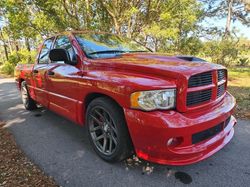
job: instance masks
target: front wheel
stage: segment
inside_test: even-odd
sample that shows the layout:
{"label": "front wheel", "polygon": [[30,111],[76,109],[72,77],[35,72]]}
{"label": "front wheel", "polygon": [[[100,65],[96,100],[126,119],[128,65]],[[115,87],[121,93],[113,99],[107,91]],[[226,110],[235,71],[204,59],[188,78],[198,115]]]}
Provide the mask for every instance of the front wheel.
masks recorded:
{"label": "front wheel", "polygon": [[87,109],[86,118],[88,129],[88,133],[90,141],[96,152],[100,157],[106,161],[111,162],[120,161],[126,158],[132,154],[132,145],[123,113],[122,109],[115,102],[108,98],[104,97],[100,97],[92,101],[89,105]]}
{"label": "front wheel", "polygon": [[24,105],[25,109],[29,110],[33,110],[37,108],[35,101],[30,97],[26,84],[26,83],[24,80],[21,84],[21,95],[22,101]]}

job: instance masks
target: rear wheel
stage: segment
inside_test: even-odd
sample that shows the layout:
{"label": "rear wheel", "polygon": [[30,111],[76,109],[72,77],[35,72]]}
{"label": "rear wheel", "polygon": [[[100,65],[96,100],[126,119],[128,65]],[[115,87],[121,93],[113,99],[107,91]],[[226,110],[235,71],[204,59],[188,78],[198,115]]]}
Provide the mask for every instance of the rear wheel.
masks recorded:
{"label": "rear wheel", "polygon": [[115,102],[108,98],[104,97],[100,97],[92,101],[89,105],[87,109],[86,118],[88,128],[88,132],[89,138],[94,149],[100,157],[106,161],[111,162],[120,161],[126,158],[132,154],[132,146],[130,138],[123,113],[122,109]]}
{"label": "rear wheel", "polygon": [[35,101],[31,98],[28,91],[27,86],[25,81],[24,80],[21,84],[21,95],[22,101],[24,105],[25,109],[29,110],[33,110],[37,108]]}

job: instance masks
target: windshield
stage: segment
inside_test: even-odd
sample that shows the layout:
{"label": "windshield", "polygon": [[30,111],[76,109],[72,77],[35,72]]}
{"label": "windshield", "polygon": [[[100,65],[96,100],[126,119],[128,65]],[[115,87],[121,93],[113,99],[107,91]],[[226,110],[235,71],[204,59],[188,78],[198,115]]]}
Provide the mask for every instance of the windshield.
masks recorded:
{"label": "windshield", "polygon": [[89,33],[82,33],[80,34],[75,34],[76,39],[87,56],[91,58],[107,58],[114,57],[123,53],[147,52],[149,52],[149,50],[136,42],[130,39],[111,34]]}

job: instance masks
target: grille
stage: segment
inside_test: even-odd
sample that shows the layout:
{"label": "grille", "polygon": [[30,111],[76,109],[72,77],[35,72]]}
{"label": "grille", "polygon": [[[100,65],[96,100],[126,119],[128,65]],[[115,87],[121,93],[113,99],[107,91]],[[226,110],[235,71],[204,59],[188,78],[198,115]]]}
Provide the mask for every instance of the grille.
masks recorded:
{"label": "grille", "polygon": [[222,84],[218,86],[217,93],[217,97],[219,97],[223,95],[225,91],[225,84]]}
{"label": "grille", "polygon": [[194,87],[202,86],[212,84],[212,72],[204,72],[206,73],[202,73],[191,76],[188,82],[188,86],[189,88]]}
{"label": "grille", "polygon": [[191,92],[187,94],[187,98],[186,105],[189,106],[190,106],[202,103],[208,101],[210,101],[212,93],[212,89],[209,89],[200,91],[192,92]]}
{"label": "grille", "polygon": [[226,74],[226,70],[219,70],[217,71],[218,75],[218,82],[224,79],[225,79]]}
{"label": "grille", "polygon": [[222,131],[223,127],[223,124],[224,122],[221,123],[215,126],[204,131],[202,131],[192,135],[192,143],[195,144],[207,139],[218,134],[218,133]]}

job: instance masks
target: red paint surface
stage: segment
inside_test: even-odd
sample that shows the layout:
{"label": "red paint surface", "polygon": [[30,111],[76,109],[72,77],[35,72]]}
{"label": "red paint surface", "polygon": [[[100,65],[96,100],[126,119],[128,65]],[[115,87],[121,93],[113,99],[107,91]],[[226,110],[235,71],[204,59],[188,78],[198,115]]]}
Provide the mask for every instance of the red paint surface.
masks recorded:
{"label": "red paint surface", "polygon": [[[88,59],[83,52],[72,34],[68,35],[76,52],[78,62],[76,66],[65,64],[50,63],[47,65],[41,65],[36,63],[33,65],[17,65],[15,74],[18,87],[23,79],[28,85],[31,97],[39,103],[51,110],[56,112],[81,125],[84,125],[86,106],[86,98],[92,94],[102,94],[112,98],[124,109],[124,113],[135,150],[138,156],[146,160],[163,164],[176,165],[184,165],[194,163],[204,159],[216,152],[223,147],[231,140],[234,131],[233,128],[236,123],[236,119],[232,117],[228,126],[221,132],[215,136],[209,139],[196,144],[192,144],[191,139],[192,134],[205,130],[218,124],[226,120],[232,113],[235,103],[234,98],[227,92],[222,96],[217,99],[214,93],[211,101],[204,104],[193,107],[186,107],[186,98],[187,92],[194,91],[198,88],[187,88],[189,76],[208,71],[213,71],[213,83],[210,87],[214,89],[213,94],[216,90],[217,69],[226,69],[222,66],[205,62],[191,62],[172,57],[156,54],[147,53],[125,54],[118,57],[106,59]],[[130,109],[130,94],[136,91],[163,89],[166,88],[177,88],[177,93],[176,110],[144,112],[139,110]],[[167,141],[173,137],[181,137],[183,140],[182,144],[171,147],[167,146]],[[50,76],[46,73],[53,71],[56,75]],[[208,88],[208,86],[203,86],[198,89],[200,90]],[[40,73],[34,74],[32,70],[38,70]]]}

